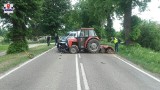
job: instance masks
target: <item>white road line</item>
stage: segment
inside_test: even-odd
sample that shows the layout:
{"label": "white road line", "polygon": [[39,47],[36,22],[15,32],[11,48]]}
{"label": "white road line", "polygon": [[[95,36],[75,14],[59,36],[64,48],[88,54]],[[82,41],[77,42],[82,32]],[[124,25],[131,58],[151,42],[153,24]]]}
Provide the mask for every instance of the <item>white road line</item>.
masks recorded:
{"label": "white road line", "polygon": [[[46,53],[53,49],[53,48],[48,50],[49,50],[35,57],[35,58],[29,60],[29,61],[27,61],[19,66],[11,70],[11,71],[8,72],[0,77],[0,80],[6,77],[7,76],[15,71],[26,65],[27,64],[33,61],[37,58],[41,56]],[[55,48],[55,47],[54,47]]]}
{"label": "white road line", "polygon": [[114,56],[122,61],[127,64],[139,71],[144,74],[157,81],[160,82],[160,79],[157,78],[142,70],[131,64],[122,59],[115,55]]}
{"label": "white road line", "polygon": [[87,80],[86,75],[84,69],[84,67],[82,63],[80,63],[82,74],[84,84],[85,90],[90,90]]}
{"label": "white road line", "polygon": [[79,71],[78,58],[77,53],[75,57],[76,61],[76,71],[77,83],[77,90],[81,90],[81,89],[80,76]]}
{"label": "white road line", "polygon": [[81,57],[80,53],[79,55],[78,53],[79,57],[80,59]]}

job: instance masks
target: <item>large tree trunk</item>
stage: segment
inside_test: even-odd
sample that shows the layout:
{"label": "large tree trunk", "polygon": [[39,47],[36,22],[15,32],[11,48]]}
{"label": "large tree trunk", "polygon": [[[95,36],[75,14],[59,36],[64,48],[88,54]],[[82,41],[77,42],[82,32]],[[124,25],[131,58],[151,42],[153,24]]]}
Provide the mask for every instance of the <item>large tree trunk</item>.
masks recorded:
{"label": "large tree trunk", "polygon": [[[17,19],[12,19],[13,28],[11,29],[10,33],[10,37],[12,42],[9,46],[9,47],[7,51],[8,54],[13,53],[17,53],[28,50],[28,44],[26,38],[26,34],[27,30],[26,32],[25,20],[24,21]],[[25,19],[24,17],[25,16],[23,16],[17,12],[15,12],[17,16],[18,17],[22,17],[20,18]]]}
{"label": "large tree trunk", "polygon": [[131,29],[131,22],[132,8],[132,0],[126,4],[127,6],[124,11],[124,23],[123,24],[125,32],[125,41],[126,45],[132,44],[131,43],[130,35]]}

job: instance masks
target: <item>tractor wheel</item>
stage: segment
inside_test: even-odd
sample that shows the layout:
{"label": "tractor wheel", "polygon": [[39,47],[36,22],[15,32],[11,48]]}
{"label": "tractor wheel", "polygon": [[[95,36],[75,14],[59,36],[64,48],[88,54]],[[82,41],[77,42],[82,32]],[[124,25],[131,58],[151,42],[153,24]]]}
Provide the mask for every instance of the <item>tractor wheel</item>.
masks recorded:
{"label": "tractor wheel", "polygon": [[96,39],[93,39],[89,40],[89,41],[87,45],[87,50],[91,53],[95,53],[99,52],[100,48],[100,45],[98,40]]}
{"label": "tractor wheel", "polygon": [[77,53],[78,51],[78,47],[76,45],[72,45],[69,49],[69,52],[73,54]]}
{"label": "tractor wheel", "polygon": [[109,48],[107,50],[108,55],[109,54],[114,54],[115,53],[113,49]]}

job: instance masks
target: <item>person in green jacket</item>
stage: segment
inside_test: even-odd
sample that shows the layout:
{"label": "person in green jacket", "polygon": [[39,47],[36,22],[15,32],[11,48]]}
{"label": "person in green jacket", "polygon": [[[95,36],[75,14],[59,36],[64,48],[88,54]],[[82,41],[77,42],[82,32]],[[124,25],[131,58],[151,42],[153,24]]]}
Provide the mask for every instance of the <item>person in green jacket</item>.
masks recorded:
{"label": "person in green jacket", "polygon": [[119,43],[117,38],[115,36],[113,41],[115,45],[115,52],[118,52],[118,43]]}

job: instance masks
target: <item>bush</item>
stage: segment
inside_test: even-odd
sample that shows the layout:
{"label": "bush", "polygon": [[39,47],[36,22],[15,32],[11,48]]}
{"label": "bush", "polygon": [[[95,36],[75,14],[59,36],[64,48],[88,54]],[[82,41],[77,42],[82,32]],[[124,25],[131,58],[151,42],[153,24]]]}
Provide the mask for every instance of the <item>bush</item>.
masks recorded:
{"label": "bush", "polygon": [[1,39],[1,43],[4,44],[5,44],[8,43],[6,44],[10,43],[10,40],[8,36],[8,33],[2,36],[4,37]]}
{"label": "bush", "polygon": [[7,49],[7,54],[16,53],[22,52],[28,50],[28,44],[26,40],[22,41],[24,40],[20,40],[15,42],[14,42],[10,44],[8,50]]}
{"label": "bush", "polygon": [[135,42],[139,37],[141,32],[140,28],[139,28],[142,22],[140,18],[138,17],[139,16],[133,15],[131,19],[132,20],[131,27],[130,39]]}
{"label": "bush", "polygon": [[159,25],[158,25],[154,22],[144,22],[140,28],[141,30],[141,35],[138,40],[138,43],[142,44],[140,45],[144,47],[150,48],[156,51],[160,51],[160,32],[159,34],[160,30],[159,32],[160,28]]}

